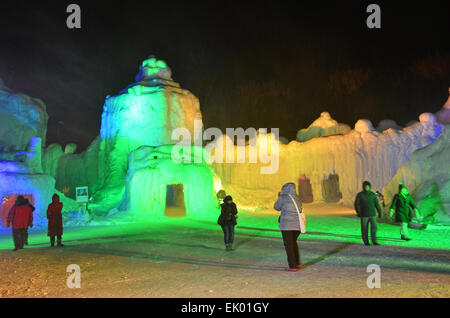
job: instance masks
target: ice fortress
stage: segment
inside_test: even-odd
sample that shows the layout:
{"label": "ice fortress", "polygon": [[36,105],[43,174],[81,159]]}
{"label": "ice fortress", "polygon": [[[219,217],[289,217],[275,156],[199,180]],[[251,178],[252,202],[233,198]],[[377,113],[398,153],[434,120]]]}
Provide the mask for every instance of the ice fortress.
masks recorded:
{"label": "ice fortress", "polygon": [[[332,135],[325,137],[316,137],[303,142],[291,141],[288,145],[279,143],[279,169],[277,173],[270,175],[259,174],[259,169],[264,164],[214,164],[213,169],[221,177],[222,183],[237,199],[242,204],[249,207],[261,206],[270,207],[282,184],[291,181],[296,182],[299,187],[309,188],[313,198],[313,202],[339,202],[347,205],[351,205],[364,180],[371,180],[372,188],[381,192],[384,186],[389,183],[396,173],[409,159],[416,150],[425,147],[435,140],[443,131],[444,125],[438,122],[433,114],[425,113],[420,115],[419,122],[400,130],[390,128],[382,132],[376,131],[369,120],[360,120],[356,123],[354,128],[343,135]],[[329,114],[323,113],[322,117],[329,118]]]}
{"label": "ice fortress", "polygon": [[[167,150],[175,142],[170,139],[173,128],[186,128],[194,136],[194,121],[202,120],[198,99],[191,93],[172,80],[170,68],[163,61],[150,57],[142,63],[135,82],[114,96],[107,96],[103,108],[100,136],[96,138],[83,154],[73,154],[70,149],[63,152],[61,146],[54,144],[49,146],[44,155],[44,171],[56,178],[56,188],[66,191],[68,197],[74,197],[75,186],[88,185],[92,195],[91,210],[106,213],[112,209],[132,209],[157,215],[166,204],[166,197],[161,194],[173,183],[183,185],[183,193],[188,215],[202,214],[207,210],[215,209],[213,189],[213,176],[210,168],[206,164],[174,165]],[[196,194],[201,192],[207,195]]]}
{"label": "ice fortress", "polygon": [[[206,163],[203,158],[179,164],[172,161],[170,154],[176,142],[171,139],[173,128],[185,127],[194,137],[194,120],[202,121],[199,101],[194,95],[173,81],[171,71],[164,61],[149,56],[141,65],[135,81],[115,96],[107,96],[103,108],[100,134],[83,153],[76,153],[76,144],[67,144],[64,149],[58,144],[50,144],[44,151],[47,116],[43,102],[10,91],[0,82],[0,112],[2,116],[0,131],[0,195],[3,199],[12,194],[32,194],[38,209],[38,214],[42,216],[54,190],[61,192],[66,211],[75,210],[77,206],[74,200],[76,187],[88,185],[91,197],[89,206],[92,213],[105,216],[131,213],[143,213],[151,217],[161,216],[168,205],[185,206],[187,216],[201,216],[217,213],[216,191],[221,188],[232,195],[240,208],[251,210],[271,208],[282,185],[287,182],[296,182],[300,197],[306,202],[328,202],[351,205],[364,180],[371,180],[374,190],[383,190],[388,203],[394,192],[395,183],[401,180],[410,185],[414,198],[427,207],[434,197],[440,199],[439,208],[429,209],[429,215],[435,215],[439,209],[443,221],[448,216],[450,197],[448,186],[449,170],[448,115],[450,98],[438,114],[422,113],[416,121],[403,128],[390,120],[381,121],[376,129],[368,119],[358,120],[353,128],[336,122],[326,111],[307,128],[299,130],[296,140],[286,144],[279,142],[279,170],[273,174],[260,174],[262,163]],[[432,153],[434,168],[423,158]],[[220,147],[229,136],[213,141]],[[244,148],[248,159],[250,142]],[[205,156],[206,149],[202,147],[200,152]],[[259,134],[258,139],[267,137]],[[234,146],[235,153],[240,146]]]}
{"label": "ice fortress", "polygon": [[54,192],[55,178],[43,172],[41,160],[42,156],[42,147],[45,142],[48,116],[45,105],[41,100],[29,97],[23,94],[15,93],[5,86],[0,78],[0,197],[0,216],[2,225],[6,225],[7,214],[15,199],[18,194],[26,195],[29,200],[34,204],[37,210],[35,214],[35,223],[39,224]]}

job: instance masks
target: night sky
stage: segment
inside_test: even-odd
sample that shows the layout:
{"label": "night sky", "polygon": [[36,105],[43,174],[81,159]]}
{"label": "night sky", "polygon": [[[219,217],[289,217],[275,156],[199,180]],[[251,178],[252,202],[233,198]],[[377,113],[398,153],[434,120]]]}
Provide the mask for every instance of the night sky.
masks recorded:
{"label": "night sky", "polygon": [[[353,126],[357,119],[368,117],[376,126],[381,119],[389,118],[403,124],[416,119],[421,112],[437,112],[445,101],[450,83],[450,25],[448,1],[323,1],[249,1],[194,0],[186,1],[58,1],[0,1],[0,76],[11,89],[42,99],[46,105],[49,116],[47,143],[76,143],[84,150],[99,133],[102,105],[107,94],[115,94],[132,82],[142,61],[151,54],[166,61],[173,71],[173,79],[199,98],[206,127],[217,127],[223,130],[227,127],[278,127],[282,136],[293,139],[300,128],[305,128],[323,111],[328,111],[336,120]],[[81,6],[82,27],[79,31],[66,28],[66,6],[74,2]],[[366,25],[366,6],[374,2],[381,6],[381,29],[368,29]]]}

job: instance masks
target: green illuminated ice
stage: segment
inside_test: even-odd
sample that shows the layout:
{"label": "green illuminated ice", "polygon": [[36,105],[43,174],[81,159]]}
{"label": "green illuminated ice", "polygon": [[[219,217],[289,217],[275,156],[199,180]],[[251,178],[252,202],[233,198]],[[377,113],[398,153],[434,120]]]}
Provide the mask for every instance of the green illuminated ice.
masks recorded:
{"label": "green illuminated ice", "polygon": [[[170,68],[162,61],[151,57],[142,63],[135,82],[114,96],[107,96],[103,108],[100,135],[83,154],[73,154],[69,151],[62,151],[61,147],[52,145],[47,149],[44,159],[44,166],[47,172],[55,177],[57,190],[65,190],[68,196],[74,198],[75,186],[87,185],[92,195],[91,209],[103,214],[113,209],[122,209],[135,208],[139,211],[150,210],[155,214],[160,213],[161,207],[165,205],[166,183],[182,183],[184,187],[187,213],[193,213],[198,210],[202,213],[207,213],[209,207],[214,206],[212,170],[205,164],[176,164],[171,161],[166,152],[175,141],[171,139],[171,133],[176,128],[186,128],[194,137],[194,120],[202,120],[198,98],[172,80]],[[144,169],[134,170],[143,153],[149,156],[156,152],[160,154],[156,164],[150,164]],[[139,148],[144,145],[148,148]]]}
{"label": "green illuminated ice", "polygon": [[[180,185],[179,189],[183,192],[178,194],[184,198],[184,204],[187,216],[206,216],[210,214],[215,214],[215,210],[216,200],[214,194],[213,174],[209,166],[204,160],[202,151],[196,152],[193,145],[184,147],[193,149],[190,151],[182,151],[181,155],[190,152],[190,159],[179,163],[174,162],[172,158],[172,151],[175,146],[171,145],[156,147],[143,146],[132,152],[129,157],[129,167],[126,179],[126,194],[124,199],[125,209],[136,213],[146,213],[152,216],[163,216],[167,204],[166,200],[168,187]],[[194,157],[197,153],[201,157],[198,164]],[[183,208],[183,202],[181,202],[181,208]]]}

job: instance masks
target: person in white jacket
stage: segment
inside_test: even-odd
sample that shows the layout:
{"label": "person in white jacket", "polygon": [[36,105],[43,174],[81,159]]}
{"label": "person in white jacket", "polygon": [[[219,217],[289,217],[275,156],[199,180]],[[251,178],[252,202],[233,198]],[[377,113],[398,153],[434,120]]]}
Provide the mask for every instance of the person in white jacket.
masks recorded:
{"label": "person in white jacket", "polygon": [[289,266],[288,271],[297,271],[301,268],[299,251],[297,243],[297,240],[300,234],[300,220],[299,213],[302,207],[300,199],[296,196],[296,188],[294,183],[288,183],[282,186],[282,191],[278,194],[278,199],[274,205],[274,209],[281,212],[279,219],[279,229],[281,230]]}

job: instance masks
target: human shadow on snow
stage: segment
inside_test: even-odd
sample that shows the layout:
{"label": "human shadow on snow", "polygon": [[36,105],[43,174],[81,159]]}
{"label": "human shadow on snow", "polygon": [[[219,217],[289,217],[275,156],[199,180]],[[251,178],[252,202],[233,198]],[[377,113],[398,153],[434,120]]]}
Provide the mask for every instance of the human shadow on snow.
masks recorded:
{"label": "human shadow on snow", "polygon": [[[311,235],[317,235],[330,236],[346,238],[350,238],[361,239],[361,235],[340,234],[331,233],[323,232],[307,232],[303,234],[301,234],[301,236],[306,235],[306,236]],[[252,227],[246,227],[241,226],[237,227],[240,229],[253,230],[267,232],[280,232],[279,230],[273,229],[256,228]],[[395,242],[402,242],[402,240],[400,239],[394,239],[394,238],[378,236],[377,238],[380,240]]]}
{"label": "human shadow on snow", "polygon": [[79,246],[71,246],[71,249],[81,252],[96,254],[106,255],[110,255],[134,258],[150,259],[152,260],[186,264],[193,265],[199,265],[219,267],[227,267],[243,269],[265,270],[274,271],[278,271],[284,269],[284,267],[280,267],[260,265],[242,264],[227,262],[220,262],[207,260],[184,258],[184,257],[164,255],[149,254],[138,252],[131,251],[117,250],[94,248],[92,246],[88,248]]}
{"label": "human shadow on snow", "polygon": [[[105,255],[110,255],[134,258],[147,259],[158,261],[162,261],[195,265],[202,265],[206,266],[223,267],[260,270],[277,271],[284,270],[285,267],[272,266],[268,265],[262,265],[242,264],[225,261],[220,262],[211,260],[188,258],[184,257],[167,255],[144,253],[139,251],[132,251],[114,249],[110,249],[93,245],[69,246],[69,250],[75,250],[80,252]],[[304,263],[303,269],[306,269],[323,261],[355,244],[346,242],[336,246],[331,250]],[[432,268],[415,264],[413,268],[402,265],[391,264],[387,267],[394,269],[414,270],[425,272],[448,273],[448,271],[438,268]],[[195,244],[184,244],[171,242],[170,245],[184,246],[192,248],[206,248],[216,250],[221,250],[221,249]],[[357,262],[350,264],[327,264],[327,266],[365,266],[368,264]],[[379,255],[366,254],[365,256],[377,258]],[[141,242],[148,242],[155,243],[155,241],[149,240],[138,240]],[[342,255],[351,259],[353,255]],[[403,256],[394,253],[390,256]],[[410,258],[415,255],[402,255]],[[223,256],[224,254],[217,254],[217,256]],[[354,254],[361,256],[358,252]],[[263,259],[263,253],[260,258]],[[417,259],[423,261],[423,259],[419,258]],[[379,247],[373,247],[377,249]],[[231,252],[222,252],[229,253]]]}

